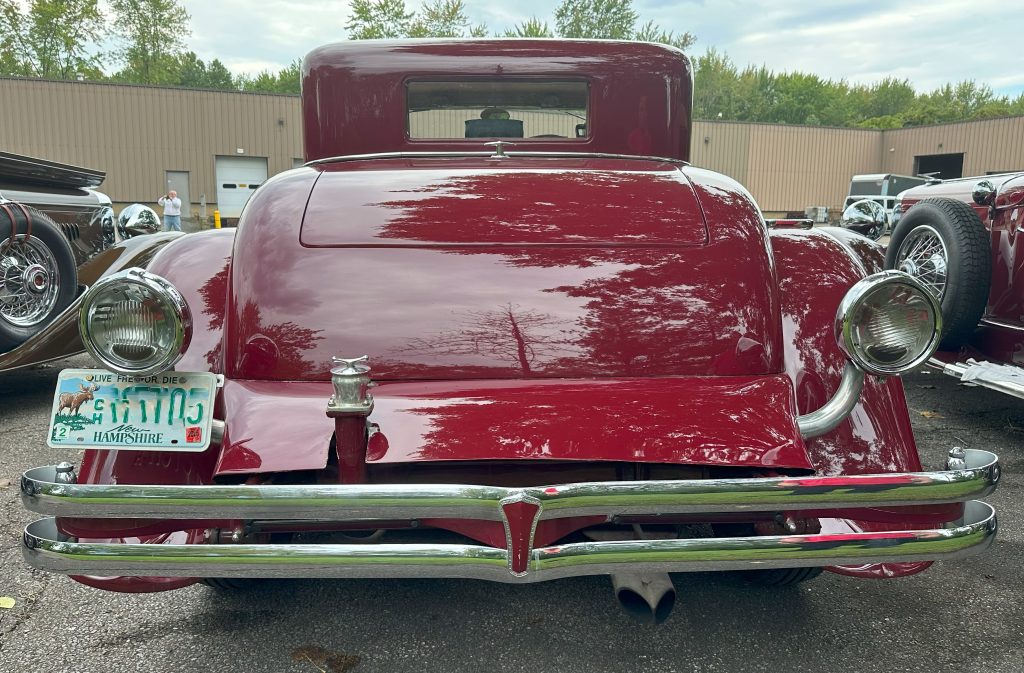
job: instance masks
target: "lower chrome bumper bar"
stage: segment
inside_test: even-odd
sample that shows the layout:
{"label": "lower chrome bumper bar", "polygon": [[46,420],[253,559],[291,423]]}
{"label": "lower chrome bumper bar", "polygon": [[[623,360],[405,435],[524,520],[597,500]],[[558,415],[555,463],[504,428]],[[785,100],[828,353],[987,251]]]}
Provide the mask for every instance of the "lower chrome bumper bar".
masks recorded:
{"label": "lower chrome bumper bar", "polygon": [[966,502],[964,518],[943,528],[911,531],[574,543],[530,549],[521,571],[509,570],[515,565],[509,551],[485,546],[447,544],[217,544],[176,545],[166,544],[111,544],[63,539],[51,517],[29,524],[24,533],[24,555],[30,566],[55,573],[112,576],[319,578],[427,577],[481,579],[513,583],[527,583],[574,576],[635,572],[688,572],[917,561],[961,558],[984,550],[993,541],[997,527],[994,509],[983,502]]}

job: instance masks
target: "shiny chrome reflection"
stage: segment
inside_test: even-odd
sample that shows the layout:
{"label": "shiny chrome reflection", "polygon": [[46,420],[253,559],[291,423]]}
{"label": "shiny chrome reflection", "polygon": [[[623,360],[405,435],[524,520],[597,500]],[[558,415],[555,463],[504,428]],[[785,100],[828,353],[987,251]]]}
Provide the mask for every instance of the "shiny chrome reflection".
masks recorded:
{"label": "shiny chrome reflection", "polygon": [[41,239],[21,234],[11,237],[5,232],[0,240],[0,320],[20,328],[33,327],[45,321],[57,303],[60,286],[60,276],[59,267],[52,251]]}
{"label": "shiny chrome reflection", "polygon": [[885,233],[889,220],[885,208],[877,202],[869,199],[863,199],[853,203],[845,209],[842,215],[841,226],[853,229],[875,241]]}
{"label": "shiny chrome reflection", "polygon": [[807,439],[823,435],[837,427],[852,411],[858,402],[863,388],[865,373],[851,362],[847,362],[838,389],[829,401],[816,411],[797,417],[797,422],[802,438]]}
{"label": "shiny chrome reflection", "polygon": [[125,207],[118,216],[118,233],[122,239],[131,238],[136,236],[150,234],[160,231],[161,227],[160,218],[153,209],[145,205],[136,203]]}
{"label": "shiny chrome reflection", "polygon": [[982,551],[992,543],[998,529],[994,510],[984,502],[968,501],[963,519],[945,527],[925,530],[719,538],[699,538],[575,543],[530,549],[526,572],[519,576],[508,571],[508,550],[484,546],[451,544],[115,544],[67,539],[58,532],[54,518],[45,518],[28,525],[23,534],[23,555],[30,566],[50,572],[106,576],[139,576],[321,578],[430,577],[474,578],[513,583],[527,583],[568,577],[598,574],[688,572],[957,559]]}
{"label": "shiny chrome reflection", "polygon": [[983,179],[976,183],[972,191],[972,199],[977,205],[989,206],[993,205],[995,198],[996,190],[991,180]]}
{"label": "shiny chrome reflection", "polygon": [[1000,472],[997,456],[987,451],[965,450],[965,469],[933,472],[733,479],[586,482],[522,488],[457,484],[191,485],[70,484],[58,482],[53,465],[25,471],[21,483],[23,505],[33,512],[56,516],[97,518],[244,519],[307,519],[354,520],[379,518],[406,519],[446,517],[501,521],[502,502],[535,501],[541,506],[539,520],[594,515],[608,517],[637,514],[670,514],[817,509],[947,503],[981,497],[995,490]]}

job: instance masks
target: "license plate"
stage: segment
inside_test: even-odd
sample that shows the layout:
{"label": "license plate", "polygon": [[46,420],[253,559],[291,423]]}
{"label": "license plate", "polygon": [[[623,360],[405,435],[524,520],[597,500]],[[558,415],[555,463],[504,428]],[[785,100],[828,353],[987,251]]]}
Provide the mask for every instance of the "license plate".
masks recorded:
{"label": "license plate", "polygon": [[54,399],[47,443],[52,448],[91,448],[201,452],[209,446],[217,376],[211,373],[169,372],[146,377],[132,377],[94,369],[66,369],[59,373]]}

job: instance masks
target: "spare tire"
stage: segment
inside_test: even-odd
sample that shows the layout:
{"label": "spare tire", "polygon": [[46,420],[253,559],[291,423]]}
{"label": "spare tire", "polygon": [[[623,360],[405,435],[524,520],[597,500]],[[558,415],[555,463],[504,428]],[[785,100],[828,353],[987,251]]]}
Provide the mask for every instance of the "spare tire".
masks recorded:
{"label": "spare tire", "polygon": [[4,352],[21,344],[43,328],[70,305],[77,293],[77,268],[69,241],[50,217],[32,208],[13,203],[1,203],[0,208],[0,352]]}
{"label": "spare tire", "polygon": [[983,314],[987,303],[991,279],[991,253],[989,236],[983,223],[973,208],[964,202],[949,198],[929,198],[916,203],[902,216],[891,237],[886,256],[886,268],[904,271],[923,283],[940,300],[943,322],[943,331],[940,348],[944,350],[957,349],[968,341]]}

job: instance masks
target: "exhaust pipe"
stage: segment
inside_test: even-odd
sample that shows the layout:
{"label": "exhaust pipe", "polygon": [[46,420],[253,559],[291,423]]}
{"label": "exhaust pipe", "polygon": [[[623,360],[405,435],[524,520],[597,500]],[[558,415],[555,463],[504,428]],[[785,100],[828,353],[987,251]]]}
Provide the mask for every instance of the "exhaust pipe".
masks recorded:
{"label": "exhaust pipe", "polygon": [[671,579],[667,573],[635,574],[626,573],[624,574],[612,574],[611,579],[614,593],[622,608],[629,614],[640,621],[646,623],[660,624],[668,618],[673,609],[676,595]]}

